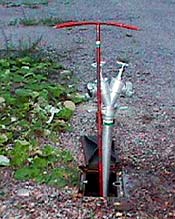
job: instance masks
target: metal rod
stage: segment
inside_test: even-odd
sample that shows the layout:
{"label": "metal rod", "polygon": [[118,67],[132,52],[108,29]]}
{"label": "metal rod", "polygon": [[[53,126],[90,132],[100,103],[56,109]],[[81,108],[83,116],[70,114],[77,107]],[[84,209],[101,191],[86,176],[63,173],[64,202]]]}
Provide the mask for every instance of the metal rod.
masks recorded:
{"label": "metal rod", "polygon": [[98,106],[97,115],[97,120],[98,138],[98,153],[99,161],[98,165],[99,173],[99,192],[100,196],[103,196],[103,172],[102,155],[102,131],[103,133],[102,126],[102,101],[101,84],[101,32],[100,34],[101,29],[101,25],[97,23],[96,28],[96,53],[97,71],[97,102]]}

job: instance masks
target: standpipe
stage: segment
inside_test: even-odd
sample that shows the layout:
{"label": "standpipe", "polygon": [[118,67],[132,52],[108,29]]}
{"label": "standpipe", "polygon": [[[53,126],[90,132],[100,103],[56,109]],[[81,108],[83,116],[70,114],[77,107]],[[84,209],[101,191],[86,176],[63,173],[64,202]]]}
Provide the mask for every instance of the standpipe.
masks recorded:
{"label": "standpipe", "polygon": [[[99,161],[98,165],[99,179],[99,190],[100,196],[106,197],[108,193],[108,188],[110,168],[111,145],[112,143],[112,132],[114,112],[114,105],[116,101],[118,94],[121,90],[121,80],[114,80],[113,88],[109,89],[109,86],[102,77],[101,64],[101,26],[103,25],[114,26],[119,28],[123,28],[133,30],[139,30],[139,28],[135,26],[125,24],[112,21],[107,22],[91,21],[71,21],[73,22],[68,22],[55,25],[54,28],[58,29],[63,28],[69,28],[74,26],[91,25],[96,25],[96,47],[97,81],[97,98],[98,108],[97,113],[98,145],[98,155]],[[102,102],[105,106],[105,111],[104,115],[102,115]]]}

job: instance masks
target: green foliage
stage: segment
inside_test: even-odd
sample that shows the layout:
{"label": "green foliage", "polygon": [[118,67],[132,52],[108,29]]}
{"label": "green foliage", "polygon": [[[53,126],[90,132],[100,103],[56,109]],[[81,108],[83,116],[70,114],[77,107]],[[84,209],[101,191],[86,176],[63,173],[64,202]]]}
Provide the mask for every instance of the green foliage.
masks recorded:
{"label": "green foliage", "polygon": [[40,175],[40,170],[36,168],[33,168],[25,166],[25,167],[22,168],[17,170],[15,173],[15,178],[19,180],[26,180],[33,179],[38,176]]}
{"label": "green foliage", "polygon": [[78,173],[77,169],[70,168],[64,167],[60,167],[62,168],[57,168],[53,169],[51,173],[47,176],[47,183],[51,185],[60,185],[58,186],[63,187],[67,185],[76,185],[77,183],[78,177]]}
{"label": "green foliage", "polygon": [[30,146],[30,143],[24,140],[23,141],[19,140],[15,143],[13,150],[11,152],[11,163],[14,167],[15,166],[19,167],[24,165],[28,158]]}
{"label": "green foliage", "polygon": [[[63,185],[71,183],[71,177],[75,182],[73,175],[76,176],[77,170],[73,165],[74,163],[73,158],[70,152],[58,150],[48,145],[40,149],[40,139],[46,138],[51,141],[58,136],[58,132],[70,129],[69,121],[73,114],[73,111],[64,107],[63,101],[73,99],[77,94],[75,88],[71,90],[66,83],[54,83],[49,80],[49,72],[57,72],[57,75],[63,68],[63,66],[46,59],[40,59],[27,56],[22,58],[8,58],[0,59],[0,153],[9,157],[11,162],[11,166],[16,170],[15,175],[16,179],[33,179],[40,183],[45,182],[50,184]],[[53,109],[55,112],[52,118]]]}
{"label": "green foliage", "polygon": [[2,133],[0,137],[0,145],[2,145],[2,144],[7,142],[8,140],[8,139],[7,135]]}
{"label": "green foliage", "polygon": [[62,108],[62,109],[57,115],[58,118],[61,119],[66,120],[64,121],[69,121],[73,114],[73,111],[70,109],[66,108]]}
{"label": "green foliage", "polygon": [[75,104],[79,104],[86,101],[86,97],[81,95],[77,93],[74,93],[70,98]]}
{"label": "green foliage", "polygon": [[49,145],[46,145],[40,152],[40,153],[39,157],[37,154],[34,158],[28,158],[29,161],[30,159],[30,163],[29,163],[23,167],[22,167],[15,172],[15,178],[19,180],[27,180],[31,179],[35,180],[39,183],[47,183],[51,185],[56,185],[60,187],[62,187],[66,185],[75,184],[77,183],[78,175],[78,171],[75,167],[74,161],[72,156],[70,152],[66,150],[61,150],[54,148]]}

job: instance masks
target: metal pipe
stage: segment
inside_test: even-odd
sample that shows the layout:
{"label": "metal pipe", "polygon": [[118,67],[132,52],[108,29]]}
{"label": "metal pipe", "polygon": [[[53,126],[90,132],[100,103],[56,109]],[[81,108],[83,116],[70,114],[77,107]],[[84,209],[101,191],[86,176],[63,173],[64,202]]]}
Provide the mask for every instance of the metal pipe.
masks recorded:
{"label": "metal pipe", "polygon": [[101,84],[102,94],[103,102],[105,106],[110,106],[111,101],[110,92],[109,84],[107,80],[103,79],[103,77],[101,77]]}
{"label": "metal pipe", "polygon": [[102,139],[103,145],[102,143],[103,149],[103,154],[102,152],[103,158],[103,190],[103,197],[107,197],[108,195],[108,189],[109,181],[110,171],[111,155],[112,136],[112,131],[113,127],[109,125],[105,124],[103,126],[103,134]]}
{"label": "metal pipe", "polygon": [[111,156],[112,138],[112,134],[114,122],[115,111],[114,107],[117,101],[117,99],[122,91],[124,84],[121,79],[123,71],[124,71],[124,65],[122,65],[121,70],[120,68],[119,73],[115,79],[113,78],[110,84],[106,82],[106,84],[102,86],[102,92],[104,103],[103,126],[102,145],[102,155],[103,161],[102,159],[103,167],[103,197],[107,197],[108,195],[108,189],[110,173]]}
{"label": "metal pipe", "polygon": [[117,78],[114,79],[113,77],[113,80],[111,82],[111,86],[110,84],[111,90],[111,101],[110,105],[113,106],[116,104],[116,101],[118,97],[121,92],[124,85],[124,84],[121,79],[117,77]]}

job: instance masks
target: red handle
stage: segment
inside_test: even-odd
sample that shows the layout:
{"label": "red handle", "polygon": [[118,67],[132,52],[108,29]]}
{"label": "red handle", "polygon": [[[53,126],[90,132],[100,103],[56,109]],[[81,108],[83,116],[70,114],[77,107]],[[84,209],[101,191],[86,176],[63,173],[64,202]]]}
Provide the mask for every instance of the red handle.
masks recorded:
{"label": "red handle", "polygon": [[90,25],[108,25],[117,27],[122,28],[133,30],[138,30],[136,31],[140,30],[140,28],[136,26],[130,25],[125,24],[116,22],[114,21],[105,22],[89,21],[70,21],[72,22],[68,22],[55,25],[54,28],[58,29],[63,28],[67,28],[75,26]]}

